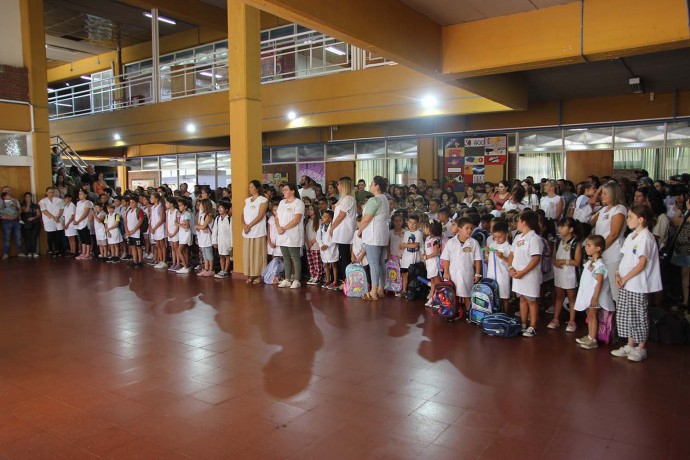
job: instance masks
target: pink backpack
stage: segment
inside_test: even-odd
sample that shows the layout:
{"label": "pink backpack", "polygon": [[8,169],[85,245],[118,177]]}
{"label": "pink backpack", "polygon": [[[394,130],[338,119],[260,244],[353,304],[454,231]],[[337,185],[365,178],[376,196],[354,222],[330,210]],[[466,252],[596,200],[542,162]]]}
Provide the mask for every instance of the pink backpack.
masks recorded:
{"label": "pink backpack", "polygon": [[603,342],[607,345],[613,341],[614,325],[614,312],[609,311],[602,308],[598,312],[598,324],[597,339]]}

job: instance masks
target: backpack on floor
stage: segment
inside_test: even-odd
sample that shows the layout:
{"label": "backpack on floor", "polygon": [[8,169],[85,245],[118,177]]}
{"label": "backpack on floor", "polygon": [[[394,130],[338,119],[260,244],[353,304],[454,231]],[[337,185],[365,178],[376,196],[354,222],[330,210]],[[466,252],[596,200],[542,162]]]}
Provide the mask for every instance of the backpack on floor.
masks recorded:
{"label": "backpack on floor", "polygon": [[417,300],[426,298],[429,292],[428,280],[427,282],[420,281],[420,278],[426,281],[426,265],[422,262],[411,264],[408,268],[408,283],[406,295],[408,300]]}
{"label": "backpack on floor", "polygon": [[402,282],[400,265],[399,261],[397,257],[393,257],[388,260],[385,266],[385,274],[386,272],[384,288],[387,292],[388,291],[396,293],[401,292],[402,288]]}
{"label": "backpack on floor", "polygon": [[495,280],[488,278],[483,278],[471,288],[471,303],[467,318],[467,321],[476,324],[481,325],[482,319],[488,315],[501,312],[500,298],[498,285]]}
{"label": "backpack on floor", "polygon": [[649,339],[669,345],[678,345],[687,343],[689,326],[687,320],[683,316],[670,313],[662,309],[654,307],[649,307]]}
{"label": "backpack on floor", "polygon": [[284,264],[282,258],[274,257],[269,263],[264,270],[262,274],[262,279],[265,284],[269,285],[278,283],[280,278],[284,272]]}
{"label": "backpack on floor", "polygon": [[482,320],[481,325],[483,332],[490,336],[499,337],[504,337],[508,338],[513,337],[517,337],[521,332],[521,325],[519,320],[504,313],[493,313],[485,316]]}
{"label": "backpack on floor", "polygon": [[353,263],[346,266],[344,293],[347,297],[361,297],[369,291],[369,287],[366,272],[363,266],[357,263]]}
{"label": "backpack on floor", "polygon": [[598,319],[598,323],[597,340],[601,341],[608,345],[610,343],[614,341],[614,319],[615,313],[601,308],[597,313]]}
{"label": "backpack on floor", "polygon": [[444,280],[437,283],[433,296],[432,295],[431,311],[434,316],[452,320],[462,318],[463,314],[463,310],[457,304],[456,289],[456,285],[451,281]]}

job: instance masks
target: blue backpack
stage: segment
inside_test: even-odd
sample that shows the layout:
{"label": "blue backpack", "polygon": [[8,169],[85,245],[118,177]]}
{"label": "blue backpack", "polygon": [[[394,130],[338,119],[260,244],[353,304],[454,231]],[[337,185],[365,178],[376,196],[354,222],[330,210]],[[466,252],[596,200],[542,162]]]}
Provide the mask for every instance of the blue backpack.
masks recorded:
{"label": "blue backpack", "polygon": [[271,261],[266,267],[263,272],[262,277],[263,282],[268,285],[273,284],[278,284],[280,276],[284,273],[284,264],[282,258],[276,257],[271,260]]}
{"label": "blue backpack", "polygon": [[432,295],[431,311],[434,316],[440,317],[449,320],[456,320],[462,318],[463,314],[462,308],[458,307],[456,295],[456,285],[451,281],[444,280],[437,283],[433,296]]}
{"label": "blue backpack", "polygon": [[521,332],[521,324],[517,319],[504,313],[496,313],[494,314],[486,315],[483,319],[481,323],[482,330],[488,335],[496,337],[517,337]]}
{"label": "blue backpack", "polygon": [[369,286],[365,269],[361,264],[355,263],[351,263],[346,267],[344,293],[348,297],[358,297],[360,298],[369,291]]}
{"label": "blue backpack", "polygon": [[495,280],[487,278],[481,278],[483,279],[473,286],[471,292],[471,303],[470,310],[467,317],[467,321],[473,323],[480,325],[484,317],[488,315],[501,312],[500,300],[498,284]]}

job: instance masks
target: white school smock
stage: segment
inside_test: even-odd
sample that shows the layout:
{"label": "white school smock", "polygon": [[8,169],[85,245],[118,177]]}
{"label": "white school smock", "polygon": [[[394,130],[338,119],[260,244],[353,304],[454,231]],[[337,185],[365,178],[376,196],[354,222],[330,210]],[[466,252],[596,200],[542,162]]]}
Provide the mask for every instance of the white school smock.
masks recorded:
{"label": "white school smock", "polygon": [[[152,207],[150,214],[150,220],[149,227],[152,228],[159,223],[160,219],[163,219],[163,224],[159,226],[156,230],[152,235],[152,239],[155,241],[164,240],[167,236],[166,232],[165,217],[165,210],[163,209],[163,205],[159,203],[158,205]],[[163,215],[160,214],[161,210],[163,211]]]}
{"label": "white school smock", "polygon": [[[142,209],[138,208],[134,210],[128,207],[126,214],[126,226],[125,230],[130,231],[136,226],[140,217],[143,218],[144,212]],[[140,228],[135,231],[128,236],[131,238],[138,238],[142,237],[141,232]]]}
{"label": "white school smock", "polygon": [[[65,224],[73,217],[75,216],[76,211],[76,207],[74,203],[70,202],[69,204],[65,206],[63,214],[63,220]],[[65,227],[65,235],[68,237],[77,236],[77,231],[76,227],[73,222],[69,226]]]}
{"label": "white school smock", "polygon": [[[269,237],[267,240],[267,254],[274,256],[282,256],[282,252],[277,244],[277,235],[278,237],[277,229],[275,221],[275,216],[271,215],[268,220],[268,233]],[[273,242],[273,244],[277,246],[274,248],[270,247],[269,242]]]}
{"label": "white school smock", "polygon": [[[389,243],[389,226],[388,222],[390,217],[388,198],[383,194],[379,194],[369,199],[364,211],[371,210],[375,211],[373,218],[362,232],[362,240],[364,244],[375,246],[387,246]],[[377,200],[378,202],[371,200]]]}
{"label": "white school smock", "polygon": [[[111,229],[107,238],[108,244],[117,244],[123,241],[122,235],[119,228],[119,224],[120,216],[114,212],[108,214],[105,221],[106,225],[106,229],[111,227],[115,225],[115,228]],[[118,225],[116,225],[117,221]]]}
{"label": "white school smock", "polygon": [[334,210],[334,222],[342,211],[345,213],[345,217],[333,231],[333,242],[339,244],[351,244],[352,236],[355,232],[357,228],[356,219],[357,208],[355,198],[351,195],[345,195],[339,199]]}
{"label": "white school smock", "polygon": [[[330,226],[328,227],[322,224],[316,233],[317,246],[319,247],[322,263],[331,263],[338,262],[339,258],[339,250],[337,244],[333,242],[333,238],[329,233]],[[321,249],[322,246],[328,246],[325,250]]]}
{"label": "white school smock", "polygon": [[406,230],[403,236],[403,244],[418,243],[418,246],[414,249],[408,248],[402,249],[401,267],[406,269],[413,264],[421,261],[421,251],[424,244],[422,231],[417,230],[413,232],[408,230]]}
{"label": "white school smock", "polygon": [[[179,244],[191,245],[192,241],[192,232],[191,227],[193,226],[192,215],[188,210],[184,211],[185,212],[180,212],[179,219],[179,233],[178,231],[179,239]],[[185,221],[189,223],[189,228],[185,228],[180,224]]]}
{"label": "white school smock", "polygon": [[[166,222],[165,226],[166,230],[166,236],[170,242],[179,242],[179,232],[176,232],[177,230],[179,216],[180,214],[178,210],[174,208],[166,211]],[[171,237],[168,235],[175,232],[175,235]]]}
{"label": "white school smock", "polygon": [[[557,207],[559,202],[564,202],[563,197],[556,195],[552,197],[547,196],[543,196],[540,201],[540,207],[545,213],[546,218],[552,219],[556,219],[557,215]],[[562,217],[565,211],[565,205],[564,205],[560,216],[557,217]]]}
{"label": "white school smock", "polygon": [[76,207],[75,219],[80,219],[83,213],[88,210],[87,216],[76,225],[77,231],[86,228],[88,224],[90,214],[93,207],[93,203],[88,200],[81,201],[81,200],[77,202]]}
{"label": "white school smock", "polygon": [[[257,218],[260,211],[261,205],[268,202],[268,199],[260,195],[252,201],[252,197],[245,198],[245,204],[243,210],[243,214],[244,222],[248,224]],[[242,236],[245,238],[257,238],[266,236],[267,232],[266,226],[263,221],[260,221],[250,229],[249,233],[242,232]]]}
{"label": "white school smock", "polygon": [[535,194],[530,194],[528,197],[527,195],[523,198],[522,203],[525,207],[531,210],[535,207],[539,208],[539,197]]}
{"label": "white school smock", "polygon": [[581,195],[576,199],[573,214],[573,218],[578,221],[584,223],[589,223],[593,214],[593,207],[589,203],[589,196]]}
{"label": "white school smock", "polygon": [[511,285],[507,263],[496,256],[496,253],[500,253],[504,257],[508,258],[511,250],[511,244],[507,241],[499,244],[490,237],[491,241],[487,241],[487,245],[491,251],[493,248],[493,252],[490,251],[488,256],[486,277],[495,280],[499,287],[499,295],[501,299],[510,299]]}
{"label": "white school smock", "polygon": [[63,208],[63,203],[61,199],[56,197],[50,199],[47,197],[42,198],[38,204],[41,211],[41,215],[44,228],[46,232],[51,232],[59,230],[57,227],[58,223],[50,217],[42,213],[46,211],[56,217]]}
{"label": "white school smock", "polygon": [[[357,231],[353,236],[352,243],[352,252],[357,256],[364,251],[363,239],[357,235]],[[364,256],[360,263],[363,267],[368,265],[368,259],[365,251]]]}
{"label": "white school smock", "polygon": [[429,258],[425,260],[425,264],[427,273],[427,278],[430,279],[436,276],[440,276],[440,261],[441,239],[440,237],[436,237],[430,236],[424,240],[424,255],[429,256],[433,253],[435,248],[437,248],[439,252],[438,252],[437,256]]}
{"label": "white school smock", "polygon": [[226,256],[230,255],[232,248],[232,222],[231,217],[226,215],[225,217],[217,216],[214,222],[211,236],[212,238],[212,244],[217,245],[219,255]]}
{"label": "white school smock", "polygon": [[602,285],[597,304],[608,311],[615,311],[615,304],[613,300],[609,283],[608,271],[601,257],[595,262],[589,260],[584,264],[581,275],[575,305],[575,310],[580,311],[586,310],[590,305],[597,283],[597,275],[603,275]]}
{"label": "white school smock", "polygon": [[296,215],[301,215],[299,222],[293,227],[287,230],[282,234],[277,234],[277,246],[292,247],[302,247],[304,244],[304,228],[303,223],[305,212],[305,207],[302,200],[295,198],[292,202],[288,203],[287,199],[283,199],[278,206],[278,221],[283,228],[293,220]]}
{"label": "white school smock", "polygon": [[[199,248],[212,247],[212,236],[211,229],[210,225],[203,230],[197,230],[197,240]],[[199,212],[198,216],[196,221],[198,225],[203,225],[205,221],[207,214],[204,212]]]}
{"label": "white school smock", "polygon": [[[512,264],[516,271],[520,271],[527,267],[535,255],[542,256],[543,250],[543,244],[540,236],[531,230],[527,233],[518,235],[515,239],[511,247],[511,251],[513,254],[513,262]],[[541,264],[539,262],[532,270],[527,273],[520,279],[513,278],[513,292],[519,295],[536,298],[540,297],[540,291],[542,280]]]}
{"label": "white school smock", "polygon": [[624,222],[618,238],[614,240],[612,244],[602,253],[602,258],[605,264],[609,264],[620,261],[622,257],[621,250],[621,246],[624,239],[625,225],[625,218],[627,211],[623,205],[617,205],[610,208],[603,208],[599,211],[597,221],[593,233],[601,236],[605,238],[611,233],[611,221],[613,217],[618,214],[622,214],[624,218]]}
{"label": "white school smock", "polygon": [[306,223],[305,228],[305,245],[308,245],[309,240],[314,242],[311,247],[307,247],[307,250],[312,251],[316,251],[320,250],[320,246],[318,242],[317,235],[318,230],[320,229],[321,225],[315,231],[313,228],[313,218],[309,218]]}
{"label": "white school smock", "polygon": [[[105,219],[107,215],[104,211],[100,211],[100,212],[96,214],[94,221],[94,228],[97,241],[103,241],[107,240],[106,227]],[[96,219],[96,217],[99,219],[104,219],[103,223]]]}
{"label": "white school smock", "polygon": [[403,238],[405,234],[404,228],[400,234],[396,234],[394,229],[389,230],[389,248],[391,257],[396,257],[401,260],[403,254],[403,250],[399,247],[403,242]]}
{"label": "white school smock", "polygon": [[452,220],[450,220],[445,224],[443,226],[443,236],[449,239],[453,238],[455,235],[452,230]]}
{"label": "white school smock", "polygon": [[479,243],[472,237],[468,238],[464,243],[460,241],[458,237],[454,237],[446,243],[441,256],[441,260],[449,261],[449,272],[451,280],[456,284],[456,292],[459,297],[467,298],[471,297],[471,290],[474,284],[475,273],[474,262],[482,260],[482,253]]}
{"label": "white school smock", "polygon": [[[555,264],[553,265],[554,283],[555,286],[563,289],[576,289],[578,285],[576,267],[572,264],[575,262],[571,262],[571,265],[566,265],[559,269]],[[579,244],[574,237],[569,242],[565,243],[561,238],[558,242],[555,257],[552,257],[552,260],[560,259],[565,260],[571,260],[571,249],[573,243]]]}
{"label": "white school smock", "polygon": [[512,200],[508,200],[503,204],[502,211],[504,213],[511,210],[516,210],[520,212],[524,210],[527,206],[521,202],[519,203],[513,203]]}
{"label": "white school smock", "polygon": [[645,256],[647,260],[644,270],[625,283],[624,289],[637,293],[651,293],[661,291],[663,288],[661,279],[658,249],[657,243],[651,232],[645,228],[638,233],[634,232],[629,235],[625,240],[621,249],[622,257],[619,267],[619,271],[621,278],[627,275],[639,262],[640,257]]}

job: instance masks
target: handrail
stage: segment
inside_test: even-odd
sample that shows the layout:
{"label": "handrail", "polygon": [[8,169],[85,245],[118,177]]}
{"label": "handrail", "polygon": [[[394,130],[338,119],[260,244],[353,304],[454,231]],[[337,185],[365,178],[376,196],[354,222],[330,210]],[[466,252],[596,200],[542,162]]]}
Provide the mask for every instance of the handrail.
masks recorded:
{"label": "handrail", "polygon": [[[58,135],[51,137],[51,147],[57,147],[58,151],[61,156],[67,156],[68,159],[73,166],[77,167],[81,174],[85,173],[88,165],[71,146]],[[52,139],[57,139],[53,143]]]}

